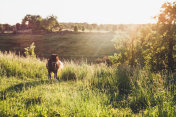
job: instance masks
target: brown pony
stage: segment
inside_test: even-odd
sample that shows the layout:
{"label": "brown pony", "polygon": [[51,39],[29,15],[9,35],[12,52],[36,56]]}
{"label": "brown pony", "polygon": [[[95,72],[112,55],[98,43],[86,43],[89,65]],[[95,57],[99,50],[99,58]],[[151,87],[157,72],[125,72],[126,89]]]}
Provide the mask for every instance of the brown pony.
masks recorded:
{"label": "brown pony", "polygon": [[59,62],[59,58],[58,55],[54,54],[52,54],[48,60],[47,64],[46,65],[46,66],[48,70],[48,77],[49,81],[51,78],[51,74],[53,71],[54,75],[54,78],[57,79],[57,72],[60,66]]}

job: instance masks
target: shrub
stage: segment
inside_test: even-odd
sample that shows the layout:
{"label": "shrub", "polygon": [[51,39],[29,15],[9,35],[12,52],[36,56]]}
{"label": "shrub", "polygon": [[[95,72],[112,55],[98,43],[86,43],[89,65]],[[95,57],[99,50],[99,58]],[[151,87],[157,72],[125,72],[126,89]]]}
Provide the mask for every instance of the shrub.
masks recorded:
{"label": "shrub", "polygon": [[35,47],[34,42],[28,47],[23,49],[25,49],[25,53],[24,51],[26,57],[32,57],[36,58],[36,55],[34,49],[35,51]]}

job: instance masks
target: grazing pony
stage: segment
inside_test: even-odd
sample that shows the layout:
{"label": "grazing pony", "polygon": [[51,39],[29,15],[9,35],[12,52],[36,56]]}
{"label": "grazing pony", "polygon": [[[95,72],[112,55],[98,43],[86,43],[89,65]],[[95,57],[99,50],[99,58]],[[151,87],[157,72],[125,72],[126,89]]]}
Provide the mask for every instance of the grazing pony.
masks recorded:
{"label": "grazing pony", "polygon": [[60,63],[58,55],[54,54],[52,54],[48,60],[47,64],[46,65],[46,66],[48,70],[48,78],[50,81],[51,77],[51,73],[53,72],[54,73],[54,77],[57,81],[57,75],[58,69],[59,69],[61,64]]}

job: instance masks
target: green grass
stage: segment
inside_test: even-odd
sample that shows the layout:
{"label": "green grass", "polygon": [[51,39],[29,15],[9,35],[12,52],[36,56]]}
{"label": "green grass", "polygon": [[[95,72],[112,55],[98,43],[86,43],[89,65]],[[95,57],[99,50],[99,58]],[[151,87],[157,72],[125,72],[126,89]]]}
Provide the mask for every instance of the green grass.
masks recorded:
{"label": "green grass", "polygon": [[102,63],[98,65],[94,64],[90,65],[84,62],[78,64],[73,62],[64,62],[64,69],[58,73],[59,81],[54,80],[52,75],[52,80],[49,81],[47,77],[47,71],[45,66],[46,60],[42,60],[31,58],[26,58],[17,56],[12,53],[8,54],[0,53],[0,117],[23,117],[27,116],[31,117],[36,116],[69,116],[89,116],[87,117],[102,116],[121,117],[125,116],[132,117],[136,116],[153,117],[174,117],[176,114],[176,103],[175,82],[176,74],[174,73],[169,74],[168,72],[153,73],[147,70],[138,68],[132,69],[127,66],[120,66],[119,68],[113,67],[108,67]]}

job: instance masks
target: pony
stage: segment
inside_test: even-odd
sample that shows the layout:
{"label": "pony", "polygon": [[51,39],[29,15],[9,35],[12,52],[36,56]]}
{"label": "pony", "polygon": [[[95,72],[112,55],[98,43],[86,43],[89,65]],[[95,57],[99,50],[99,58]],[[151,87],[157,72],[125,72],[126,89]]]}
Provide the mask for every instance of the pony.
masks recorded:
{"label": "pony", "polygon": [[48,79],[51,80],[51,74],[53,71],[54,75],[54,77],[57,81],[57,74],[58,70],[63,68],[63,64],[59,59],[58,55],[56,54],[52,54],[48,60],[46,66],[48,70]]}

